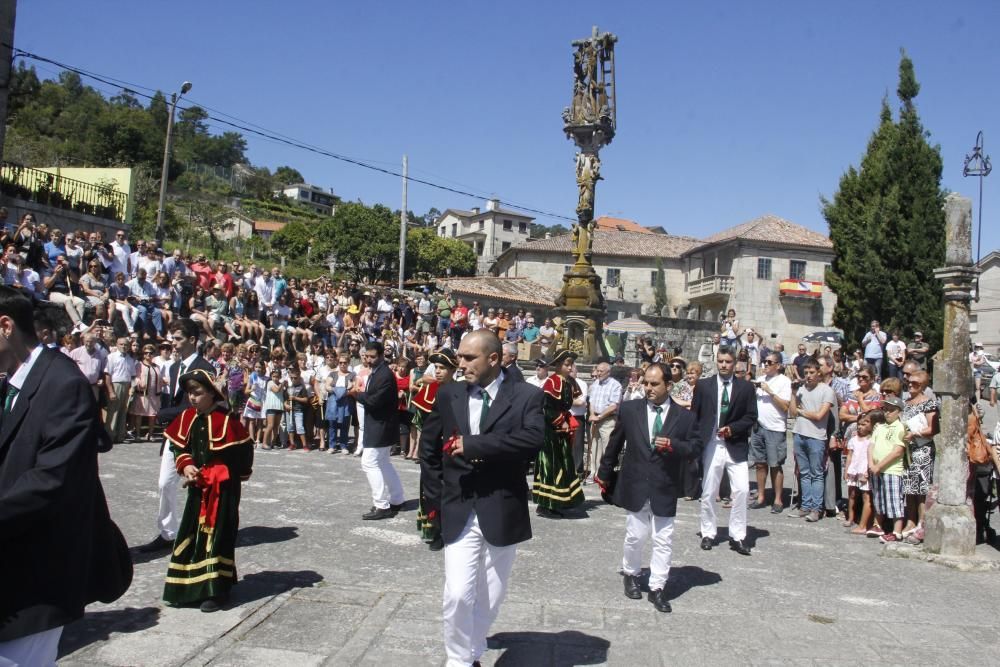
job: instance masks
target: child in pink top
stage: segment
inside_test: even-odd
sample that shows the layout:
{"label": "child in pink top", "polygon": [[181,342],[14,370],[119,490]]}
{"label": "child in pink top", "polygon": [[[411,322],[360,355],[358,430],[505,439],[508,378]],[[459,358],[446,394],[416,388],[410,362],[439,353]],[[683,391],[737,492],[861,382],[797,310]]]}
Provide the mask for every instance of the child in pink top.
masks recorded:
{"label": "child in pink top", "polygon": [[[871,494],[868,479],[868,450],[870,443],[870,437],[874,427],[875,418],[879,416],[877,412],[865,414],[858,418],[856,434],[848,442],[847,464],[844,474],[847,481],[849,497],[848,502],[847,516],[844,526],[852,529],[850,534],[865,535],[872,517]],[[862,509],[859,521],[855,522],[855,511],[859,494],[862,500]]]}

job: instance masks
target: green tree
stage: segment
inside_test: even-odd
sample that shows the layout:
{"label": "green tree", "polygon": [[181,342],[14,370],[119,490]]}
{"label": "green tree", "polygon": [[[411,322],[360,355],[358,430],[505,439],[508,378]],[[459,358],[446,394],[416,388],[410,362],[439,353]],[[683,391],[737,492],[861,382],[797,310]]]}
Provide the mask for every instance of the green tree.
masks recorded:
{"label": "green tree", "polygon": [[662,259],[658,257],[656,264],[656,278],[654,290],[654,306],[656,315],[661,315],[664,308],[668,305],[665,276]]}
{"label": "green tree", "polygon": [[388,278],[398,259],[399,220],[388,207],[379,204],[369,207],[360,202],[349,202],[339,205],[334,216],[319,223],[316,230],[316,242],[313,250],[324,257],[329,256],[335,261],[340,269],[348,271],[355,280],[367,279],[374,282]]}
{"label": "green tree", "polygon": [[453,276],[474,275],[476,268],[476,255],[470,245],[456,239],[439,237],[433,228],[419,227],[408,230],[407,239],[406,273],[407,277],[435,277],[445,275],[449,267]]}
{"label": "green tree", "polygon": [[274,173],[273,178],[277,185],[281,185],[300,184],[306,182],[303,176],[298,170],[286,165],[278,167]]}
{"label": "green tree", "polygon": [[903,53],[900,61],[897,94],[901,103],[898,122],[893,120],[887,99],[882,101],[879,125],[870,139],[859,169],[850,167],[842,177],[832,200],[822,199],[823,213],[829,225],[835,256],[826,280],[839,299],[833,315],[834,324],[843,329],[847,340],[859,343],[872,319],[880,320],[887,330],[898,328],[908,335],[919,328],[933,347],[941,346],[943,321],[942,291],[932,269],[944,265],[944,193],[941,187],[942,162],[939,145],[930,145],[913,101],[919,92],[912,61]]}
{"label": "green tree", "polygon": [[189,201],[189,213],[192,231],[206,236],[213,259],[218,259],[223,248],[223,237],[224,232],[231,230],[235,227],[231,209],[213,203],[200,201]]}
{"label": "green tree", "polygon": [[313,242],[314,230],[302,222],[295,221],[287,224],[280,230],[274,233],[271,238],[271,246],[273,250],[287,257],[306,258]]}
{"label": "green tree", "polygon": [[540,238],[544,238],[547,233],[555,236],[568,233],[569,230],[563,225],[558,223],[554,225],[548,226],[536,223],[531,226],[529,237],[535,239]]}

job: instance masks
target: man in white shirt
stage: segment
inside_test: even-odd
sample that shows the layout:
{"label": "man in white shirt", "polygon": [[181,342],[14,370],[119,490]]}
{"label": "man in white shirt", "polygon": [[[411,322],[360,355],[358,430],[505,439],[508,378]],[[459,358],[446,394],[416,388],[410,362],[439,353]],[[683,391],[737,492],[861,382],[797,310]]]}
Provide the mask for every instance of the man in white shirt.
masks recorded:
{"label": "man in white shirt", "polygon": [[531,377],[526,379],[526,382],[541,389],[549,375],[549,363],[543,358],[538,358],[535,363],[536,373]]}
{"label": "man in white shirt", "polygon": [[137,274],[140,260],[146,257],[147,251],[147,243],[143,240],[137,240],[136,242],[134,251],[129,254],[128,259],[128,267],[129,271],[126,275],[133,277]]}
{"label": "man in white shirt", "polygon": [[154,338],[159,337],[162,331],[162,315],[155,305],[156,289],[147,279],[146,269],[139,268],[135,278],[126,283],[130,293],[130,298],[137,310],[136,321],[137,328]]}
{"label": "man in white shirt", "polygon": [[608,441],[615,426],[618,409],[622,395],[622,387],[618,381],[610,377],[610,365],[606,362],[600,362],[593,369],[594,380],[589,389],[589,422],[591,438],[589,450],[584,466],[588,477],[584,480],[585,484],[591,483],[600,465]]}
{"label": "man in white shirt", "polygon": [[120,272],[127,276],[131,275],[129,264],[129,258],[132,251],[126,239],[125,231],[118,231],[115,235],[115,240],[111,242],[112,253],[109,272],[112,277],[117,273]]}
{"label": "man in white shirt", "polygon": [[106,385],[108,393],[108,404],[105,422],[105,426],[115,444],[125,441],[127,412],[131,384],[135,374],[135,362],[128,354],[130,342],[128,338],[122,337],[117,340],[116,348],[108,354],[105,370]]}
{"label": "man in white shirt", "polygon": [[254,289],[257,294],[260,307],[263,312],[269,314],[275,303],[274,276],[270,273],[264,273],[257,277],[254,285]]}
{"label": "man in white shirt", "polygon": [[433,305],[429,297],[429,292],[425,289],[417,303],[417,312],[419,320],[419,327],[422,332],[426,333],[431,331],[433,312]]}
{"label": "man in white shirt", "polygon": [[[581,425],[586,421],[588,396],[588,384],[578,377],[578,368],[574,365],[571,375],[580,390],[580,394],[573,402],[570,411]],[[577,428],[574,435],[574,440],[572,444],[572,450],[576,473],[582,476],[586,465],[585,438],[586,428]],[[595,473],[596,469],[588,472]]]}
{"label": "man in white shirt", "polygon": [[765,375],[761,380],[755,380],[758,412],[757,429],[750,438],[749,462],[756,467],[757,499],[749,505],[752,510],[766,507],[766,484],[769,470],[775,499],[771,507],[772,514],[780,514],[783,509],[783,467],[787,453],[787,411],[792,392],[790,379],[785,375],[780,353],[775,351],[768,354],[763,362]]}
{"label": "man in white shirt", "polygon": [[903,381],[903,366],[906,359],[906,343],[900,340],[900,334],[898,330],[892,331],[892,338],[886,345],[886,352],[888,371],[888,376],[897,378]]}

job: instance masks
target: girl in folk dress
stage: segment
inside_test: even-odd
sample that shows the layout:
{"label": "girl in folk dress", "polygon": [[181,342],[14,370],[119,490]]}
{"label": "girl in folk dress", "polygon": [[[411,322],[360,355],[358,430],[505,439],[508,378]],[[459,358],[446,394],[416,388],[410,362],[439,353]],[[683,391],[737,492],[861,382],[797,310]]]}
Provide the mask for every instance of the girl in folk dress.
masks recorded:
{"label": "girl in folk dress", "polygon": [[141,428],[143,417],[147,423],[147,431],[146,440],[151,441],[160,400],[161,378],[159,370],[154,362],[156,351],[153,345],[147,345],[142,348],[141,363],[137,366],[133,389],[133,399],[128,412],[132,418],[132,426],[137,440],[141,438]]}
{"label": "girl in folk dress", "polygon": [[[421,429],[423,421],[433,408],[440,386],[452,381],[458,366],[457,357],[450,349],[430,354],[429,360],[435,366],[435,380],[421,385],[413,399],[414,415],[413,419],[416,428]],[[430,550],[439,552],[444,546],[440,524],[440,509],[428,506],[424,497],[424,474],[422,469],[421,477],[417,521],[417,526],[423,540],[427,542]]]}
{"label": "girl in folk dress", "polygon": [[573,403],[580,390],[571,375],[577,355],[567,350],[559,350],[553,359],[552,365],[557,371],[545,381],[542,388],[544,396],[543,408],[546,424],[544,443],[536,461],[532,497],[537,506],[536,513],[544,518],[561,518],[562,511],[580,505],[584,499],[579,477],[576,473],[572,452],[573,430],[584,427],[569,413]]}

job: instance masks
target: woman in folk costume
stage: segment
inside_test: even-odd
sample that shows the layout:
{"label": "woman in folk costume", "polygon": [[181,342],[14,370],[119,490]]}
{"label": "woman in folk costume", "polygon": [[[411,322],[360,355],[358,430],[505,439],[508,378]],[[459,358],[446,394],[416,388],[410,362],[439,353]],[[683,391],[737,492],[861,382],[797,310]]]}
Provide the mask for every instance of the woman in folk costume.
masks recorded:
{"label": "woman in folk costume", "polygon": [[580,390],[572,374],[577,354],[564,349],[557,351],[550,365],[556,371],[543,383],[542,390],[544,395],[543,408],[546,424],[544,443],[536,461],[532,497],[537,506],[536,513],[543,518],[561,518],[561,511],[578,506],[583,502],[584,497],[573,459],[572,446],[574,431],[578,428],[583,428],[571,414],[570,409]]}
{"label": "woman in folk costume", "polygon": [[200,603],[201,612],[214,612],[228,601],[229,591],[236,581],[235,553],[241,485],[251,474],[253,446],[246,430],[235,415],[230,413],[224,392],[213,382],[214,378],[204,370],[199,369],[184,374],[179,380],[187,394],[191,407],[183,411],[163,432],[173,452],[177,473],[185,478],[188,494],[182,518],[171,555],[164,591],[164,602],[176,606]]}
{"label": "woman in folk costume", "polygon": [[[453,380],[453,376],[458,366],[457,357],[452,350],[446,349],[431,354],[428,360],[435,365],[435,381],[423,384],[414,396],[411,403],[415,409],[413,419],[416,428],[421,428],[423,420],[432,410],[439,387]],[[430,550],[435,551],[441,550],[444,545],[441,534],[439,508],[430,508],[425,504],[423,476],[423,471],[421,477],[417,522],[417,526],[423,540],[428,543]]]}

